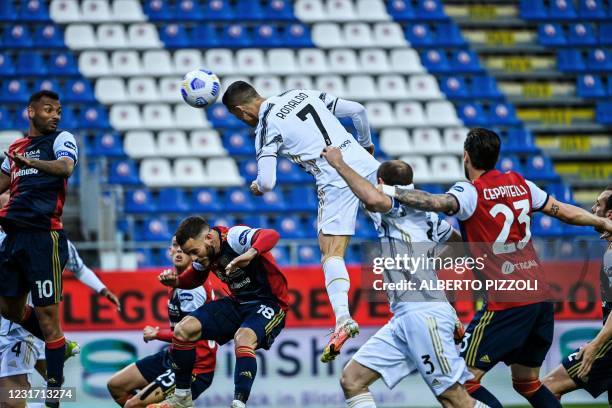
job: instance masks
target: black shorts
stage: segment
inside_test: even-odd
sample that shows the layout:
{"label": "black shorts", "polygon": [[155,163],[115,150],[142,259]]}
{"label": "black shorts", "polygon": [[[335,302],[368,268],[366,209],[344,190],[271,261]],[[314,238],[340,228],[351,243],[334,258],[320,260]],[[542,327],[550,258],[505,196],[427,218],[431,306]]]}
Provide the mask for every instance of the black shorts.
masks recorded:
{"label": "black shorts", "polygon": [[67,238],[62,230],[54,231],[38,231],[32,230],[26,231],[15,230],[8,231],[0,249],[0,296],[20,296],[30,291],[34,306],[47,306],[61,302],[62,284],[61,274],[68,260],[68,249]]}
{"label": "black shorts", "polygon": [[[153,383],[157,384],[164,394],[165,397],[169,395],[175,390],[175,375],[172,369],[171,362],[171,357],[168,348],[139,360],[135,364],[142,375],[149,384]],[[204,373],[192,376],[191,390],[193,399],[197,399],[212,383],[214,372],[209,373]]]}
{"label": "black shorts", "polygon": [[269,349],[278,335],[285,326],[285,313],[275,300],[261,300],[250,302],[240,303],[233,299],[227,297],[207,303],[190,314],[198,319],[202,326],[202,339],[213,340],[222,345],[233,339],[235,334],[239,328],[251,328],[257,336],[257,348]]}
{"label": "black shorts", "polygon": [[513,364],[519,364],[531,367],[540,367],[551,345],[554,331],[554,313],[552,303],[546,303],[542,302],[499,311],[487,311],[485,307],[478,312],[468,327],[461,348],[461,356],[465,359],[468,366],[487,371],[501,361],[508,365]]}

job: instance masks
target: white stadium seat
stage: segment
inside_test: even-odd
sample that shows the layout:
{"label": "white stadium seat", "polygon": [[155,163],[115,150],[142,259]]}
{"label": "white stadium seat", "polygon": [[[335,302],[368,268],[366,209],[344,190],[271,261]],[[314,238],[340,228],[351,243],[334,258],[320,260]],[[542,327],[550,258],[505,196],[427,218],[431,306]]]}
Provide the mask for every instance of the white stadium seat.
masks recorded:
{"label": "white stadium seat", "polygon": [[169,52],[165,50],[146,50],[142,55],[143,74],[148,75],[156,76],[171,75],[175,73],[175,69]]}
{"label": "white stadium seat", "polygon": [[284,89],[288,90],[289,89],[310,89],[314,88],[311,77],[307,76],[299,75],[294,75],[292,76],[286,76],[284,84]]}
{"label": "white stadium seat", "polygon": [[343,80],[341,76],[335,75],[322,75],[316,77],[315,89],[328,93],[338,97],[344,97],[346,94],[346,88]]}
{"label": "white stadium seat", "polygon": [[186,130],[206,128],[210,127],[210,126],[206,119],[206,115],[204,109],[196,109],[183,103],[175,106],[174,113],[175,121],[176,119],[175,127],[179,129],[186,129]]}
{"label": "white stadium seat", "polygon": [[127,89],[128,87],[128,97],[131,102],[143,103],[148,102],[154,102],[158,100],[159,96],[156,84],[154,79],[149,77],[135,77],[128,80]]}
{"label": "white stadium seat", "polygon": [[84,51],[79,56],[78,64],[80,73],[87,77],[98,77],[108,75],[110,74],[110,66],[107,53],[102,51]]}
{"label": "white stadium seat", "polygon": [[388,102],[370,102],[365,104],[368,114],[368,118],[371,126],[376,127],[388,127],[396,125],[394,115],[391,106]]}
{"label": "white stadium seat", "polygon": [[462,166],[460,165],[459,160],[456,156],[434,156],[431,160],[430,168],[431,168],[432,177],[439,182],[446,182],[448,183],[456,181],[465,177],[462,170]]}
{"label": "white stadium seat", "polygon": [[375,86],[374,78],[370,75],[353,75],[348,77],[347,82],[347,98],[362,101],[369,100],[380,99]]}
{"label": "white stadium seat", "polygon": [[264,74],[267,72],[264,55],[263,51],[259,49],[241,49],[236,52],[236,64],[240,72],[245,73],[249,75]]}
{"label": "white stadium seat", "polygon": [[170,165],[170,161],[168,159],[158,158],[144,159],[141,163],[139,173],[141,181],[146,185],[150,187],[173,186],[175,181]]}
{"label": "white stadium seat", "polygon": [[89,24],[71,24],[73,25],[68,25],[65,31],[65,44],[71,49],[79,50],[95,48],[97,44],[94,32],[93,26]]}
{"label": "white stadium seat", "polygon": [[236,65],[232,51],[228,49],[213,49],[205,51],[205,62],[207,67],[214,67],[214,70],[217,75],[226,75],[233,74],[237,72]]}
{"label": "white stadium seat", "polygon": [[280,74],[284,75],[297,73],[298,71],[296,57],[294,51],[290,49],[272,49],[267,52],[267,60],[268,72],[272,74]]}
{"label": "white stadium seat", "polygon": [[7,151],[10,145],[16,140],[23,137],[23,135],[21,132],[12,130],[7,130],[9,131],[0,131],[0,148],[2,152]]}
{"label": "white stadium seat", "polygon": [[138,105],[132,104],[116,104],[111,106],[110,111],[109,120],[112,127],[118,130],[140,129],[144,127]]}
{"label": "white stadium seat", "polygon": [[221,100],[225,91],[233,82],[240,81],[250,82],[251,81],[249,77],[240,75],[235,75],[237,76],[224,76],[220,78],[221,84],[221,91],[219,96],[218,99]]}
{"label": "white stadium seat", "polygon": [[422,126],[426,124],[423,109],[420,103],[416,102],[398,102],[395,106],[394,111],[397,125],[412,127]]}
{"label": "white stadium seat", "polygon": [[443,135],[444,145],[444,150],[449,153],[462,154],[464,150],[464,142],[468,133],[469,129],[461,127],[445,128]]}
{"label": "white stadium seat", "polygon": [[404,34],[399,24],[392,22],[387,22],[383,23],[376,23],[373,29],[373,41],[376,46],[388,48],[397,47],[405,47],[407,44]]}
{"label": "white stadium seat", "polygon": [[[173,56],[174,62],[174,67],[175,73],[183,75],[188,72],[193,70],[198,69],[203,67],[202,62],[202,55],[200,51],[195,49],[182,49],[176,51]],[[214,71],[218,74],[221,74],[216,70]]]}
{"label": "white stadium seat", "polygon": [[423,100],[439,99],[443,97],[442,92],[441,94],[437,80],[433,76],[425,74],[426,75],[414,75],[409,78],[409,94],[412,99]]}
{"label": "white stadium seat", "polygon": [[81,20],[85,22],[94,22],[94,23],[110,21],[111,19],[111,15],[108,0],[83,0],[83,3],[81,5]]}
{"label": "white stadium seat", "polygon": [[112,20],[120,22],[133,22],[144,21],[147,19],[143,13],[141,3],[137,0],[114,0],[112,4]]}
{"label": "white stadium seat", "polygon": [[157,138],[157,148],[161,155],[165,157],[178,157],[192,155],[189,149],[185,132],[178,130],[168,130],[159,132]]}
{"label": "white stadium seat", "polygon": [[312,34],[312,40],[315,45],[320,48],[337,48],[345,46],[342,33],[339,25],[334,23],[319,23],[314,25],[311,32]]}
{"label": "white stadium seat", "polygon": [[189,147],[191,154],[200,157],[225,156],[227,153],[223,146],[221,139],[217,131],[213,130],[197,130],[190,133]]}
{"label": "white stadium seat", "polygon": [[413,148],[408,131],[403,128],[387,128],[380,131],[380,148],[387,154],[393,156],[398,156],[404,154],[408,154],[412,152]]}
{"label": "white stadium seat", "polygon": [[143,109],[143,122],[147,128],[155,130],[174,128],[175,125],[173,115],[169,105],[165,104],[146,104]]}
{"label": "white stadium seat", "polygon": [[120,24],[100,24],[97,29],[97,43],[99,48],[106,49],[112,49],[125,48],[127,45],[126,32],[125,34],[124,26]]}
{"label": "white stadium seat", "polygon": [[378,77],[377,85],[377,89],[380,96],[388,100],[400,100],[408,98],[408,90],[403,76],[399,75],[382,75]]}
{"label": "white stadium seat", "polygon": [[128,35],[129,40],[128,43],[129,47],[134,48],[160,48],[164,46],[159,40],[157,28],[152,23],[134,23],[129,26]]}
{"label": "white stadium seat", "polygon": [[120,103],[128,101],[128,98],[123,78],[111,77],[108,78],[101,78],[96,81],[94,89],[96,99],[100,102],[104,104]]}
{"label": "white stadium seat", "polygon": [[207,161],[206,169],[208,174],[210,175],[208,184],[220,186],[233,186],[242,185],[244,181],[240,175],[235,160],[226,156],[225,158],[212,158]]}
{"label": "white stadium seat", "polygon": [[386,73],[390,72],[387,55],[384,50],[380,49],[368,49],[360,51],[359,59],[361,68],[361,72],[366,73]]}
{"label": "white stadium seat", "polygon": [[255,77],[253,81],[253,85],[264,98],[275,96],[283,92],[282,85],[279,77],[274,75],[264,75]]}
{"label": "white stadium seat", "polygon": [[[364,23],[349,23],[344,25],[343,30],[343,35],[344,43],[352,48],[361,48],[370,47],[374,45],[374,43],[371,31],[369,25]],[[378,46],[380,44],[375,44]]]}
{"label": "white stadium seat", "polygon": [[175,185],[184,186],[200,186],[208,184],[209,180],[206,173],[204,166],[201,159],[193,158],[175,159],[174,166],[174,178]]}
{"label": "white stadium seat", "polygon": [[296,17],[300,20],[308,23],[309,22],[322,21],[326,19],[325,11],[321,0],[297,0],[294,6],[294,12]]}
{"label": "white stadium seat", "polygon": [[412,139],[415,153],[422,153],[426,154],[439,153],[443,151],[440,133],[436,128],[418,128],[413,130],[412,135]]}
{"label": "white stadium seat", "polygon": [[65,23],[76,22],[81,21],[81,18],[79,6],[77,0],[52,0],[49,9],[50,16],[53,21],[60,24]]}
{"label": "white stadium seat", "polygon": [[351,21],[356,20],[356,16],[355,11],[352,0],[328,0],[326,10],[326,19],[333,21]]}
{"label": "white stadium seat", "polygon": [[134,130],[126,132],[124,139],[124,150],[127,155],[132,158],[138,159],[146,157],[150,157],[157,156],[158,154],[153,134],[151,131],[141,130]]}
{"label": "white stadium seat", "polygon": [[113,75],[124,76],[132,76],[141,75],[143,71],[140,62],[138,54],[136,51],[116,51],[112,53],[111,60],[111,70]]}
{"label": "white stadium seat", "polygon": [[323,74],[329,72],[329,68],[326,59],[325,54],[322,50],[314,48],[308,49],[302,49],[298,50],[298,55],[299,69],[301,73],[308,74]]}
{"label": "white stadium seat", "polygon": [[342,74],[355,73],[359,72],[359,64],[357,60],[357,56],[355,51],[351,49],[335,49],[328,52],[328,57],[330,72]]}
{"label": "white stadium seat", "polygon": [[177,77],[165,77],[160,79],[159,84],[159,101],[162,102],[178,103],[183,101],[180,90],[180,85],[183,78]]}
{"label": "white stadium seat", "polygon": [[425,156],[411,155],[401,157],[400,160],[404,161],[409,164],[412,168],[414,177],[414,182],[419,183],[425,183],[433,181],[433,177],[426,159]]}
{"label": "white stadium seat", "polygon": [[421,73],[425,72],[425,70],[421,63],[418,53],[414,49],[406,48],[398,49],[391,50],[390,56],[391,64],[391,69],[393,72],[406,74]]}
{"label": "white stadium seat", "polygon": [[426,106],[426,114],[428,123],[437,126],[456,126],[462,124],[458,118],[454,107],[452,103],[447,101],[435,101],[431,102],[428,102]]}
{"label": "white stadium seat", "polygon": [[356,12],[357,20],[362,21],[368,22],[379,21],[388,21],[392,19],[387,12],[385,5],[383,0],[358,0],[356,4]]}

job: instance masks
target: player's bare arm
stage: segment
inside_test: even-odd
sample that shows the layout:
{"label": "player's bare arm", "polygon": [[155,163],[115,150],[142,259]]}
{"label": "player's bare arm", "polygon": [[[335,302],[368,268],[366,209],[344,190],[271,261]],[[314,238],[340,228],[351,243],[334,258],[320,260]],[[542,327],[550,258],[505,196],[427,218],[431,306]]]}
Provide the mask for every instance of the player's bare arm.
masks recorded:
{"label": "player's bare arm", "polygon": [[320,155],[325,158],[331,166],[337,170],[340,175],[347,183],[356,196],[363,202],[368,210],[376,212],[386,212],[390,210],[392,205],[391,199],[378,190],[367,180],[354,171],[351,167],[346,164],[343,159],[341,150],[335,147],[326,147]]}
{"label": "player's bare arm", "polygon": [[15,153],[11,155],[5,151],[6,155],[10,157],[17,166],[21,168],[26,167],[34,168],[54,176],[66,178],[70,177],[74,169],[74,161],[70,158],[66,157],[62,157],[56,160],[48,161],[36,159],[28,158],[22,155]]}
{"label": "player's bare arm", "polygon": [[10,186],[11,178],[2,172],[0,172],[0,194],[1,194],[8,190]]}
{"label": "player's bare arm", "polygon": [[391,192],[393,197],[402,203],[410,207],[421,210],[426,211],[441,212],[449,214],[455,214],[459,209],[459,205],[456,199],[451,194],[432,194],[424,191],[413,189],[406,189],[399,187],[393,187],[394,191]]}
{"label": "player's bare arm", "polygon": [[599,231],[609,234],[612,234],[612,220],[595,215],[579,207],[567,203],[561,202],[552,197],[549,197],[548,201],[542,210],[543,213],[556,218],[566,223],[581,226],[593,226]]}

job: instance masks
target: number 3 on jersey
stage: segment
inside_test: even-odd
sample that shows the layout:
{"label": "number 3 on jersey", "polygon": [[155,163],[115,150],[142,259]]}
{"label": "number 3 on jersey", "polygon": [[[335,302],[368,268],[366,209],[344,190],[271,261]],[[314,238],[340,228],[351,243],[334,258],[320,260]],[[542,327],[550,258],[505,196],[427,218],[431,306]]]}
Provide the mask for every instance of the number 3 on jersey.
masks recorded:
{"label": "number 3 on jersey", "polygon": [[311,104],[307,104],[304,108],[297,113],[297,117],[304,121],[308,120],[307,116],[310,114],[315,122],[319,130],[323,136],[326,146],[330,146],[332,143],[328,133],[323,124],[319,116],[314,108]]}

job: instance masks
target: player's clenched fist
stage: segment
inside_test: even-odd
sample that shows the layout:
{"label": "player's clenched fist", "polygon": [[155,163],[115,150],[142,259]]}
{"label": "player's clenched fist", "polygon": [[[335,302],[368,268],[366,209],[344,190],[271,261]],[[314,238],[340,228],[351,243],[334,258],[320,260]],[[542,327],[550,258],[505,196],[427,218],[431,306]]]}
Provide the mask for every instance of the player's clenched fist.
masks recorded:
{"label": "player's clenched fist", "polygon": [[250,186],[250,190],[253,195],[258,196],[264,195],[262,194],[264,193],[260,191],[259,187],[256,182],[257,181],[253,181]]}
{"label": "player's clenched fist", "polygon": [[336,147],[325,147],[321,154],[321,157],[325,158],[332,167],[336,168],[343,163],[342,153],[340,149]]}
{"label": "player's clenched fist", "polygon": [[152,341],[150,340],[155,340],[157,335],[159,331],[159,327],[146,326],[143,330],[143,338],[145,342]]}
{"label": "player's clenched fist", "polygon": [[158,277],[158,279],[163,285],[171,287],[177,287],[178,285],[178,276],[177,272],[173,269],[167,269],[160,273]]}

